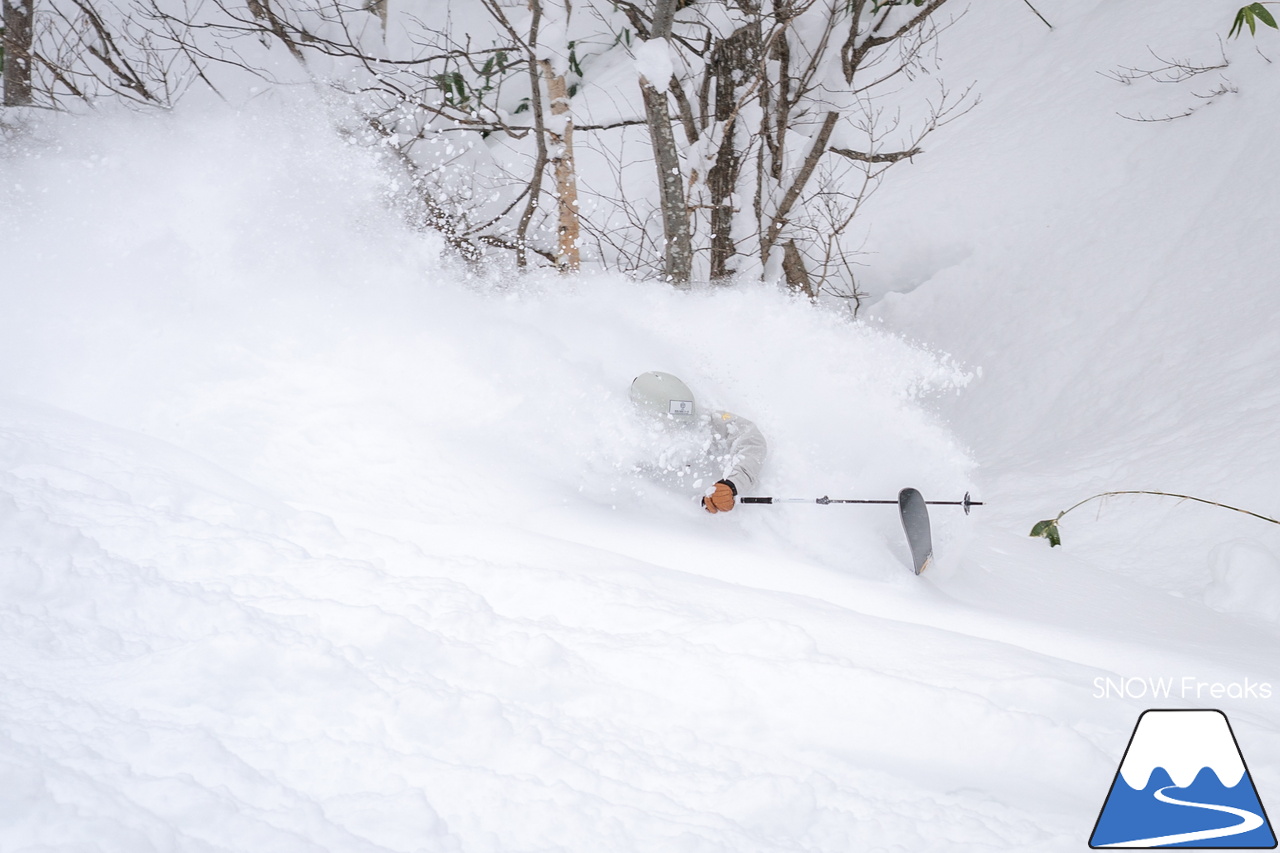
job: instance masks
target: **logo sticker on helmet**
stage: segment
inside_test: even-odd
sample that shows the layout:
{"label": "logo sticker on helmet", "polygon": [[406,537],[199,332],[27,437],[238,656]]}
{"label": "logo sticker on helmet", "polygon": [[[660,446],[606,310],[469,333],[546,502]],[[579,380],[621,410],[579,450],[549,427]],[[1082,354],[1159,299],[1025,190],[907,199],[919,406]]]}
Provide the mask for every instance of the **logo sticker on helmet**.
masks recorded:
{"label": "logo sticker on helmet", "polygon": [[671,400],[669,406],[669,413],[677,415],[692,415],[694,406],[693,401]]}

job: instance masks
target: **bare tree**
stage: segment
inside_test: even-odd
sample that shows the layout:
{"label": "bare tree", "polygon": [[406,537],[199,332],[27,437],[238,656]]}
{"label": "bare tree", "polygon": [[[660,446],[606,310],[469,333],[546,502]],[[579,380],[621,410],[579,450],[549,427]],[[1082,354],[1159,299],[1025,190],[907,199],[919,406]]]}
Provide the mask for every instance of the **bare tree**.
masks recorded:
{"label": "bare tree", "polygon": [[[856,297],[857,288],[850,278],[856,247],[845,237],[865,199],[875,190],[887,168],[921,153],[920,143],[929,133],[974,103],[967,91],[905,103],[911,117],[902,116],[904,89],[915,91],[930,65],[931,49],[947,21],[937,16],[947,0],[722,0],[699,3],[656,2],[652,9],[624,0],[614,2],[647,51],[659,34],[675,57],[676,74],[664,85],[643,85],[645,115],[660,181],[659,194],[665,237],[664,268],[668,268],[674,235],[689,231],[692,277],[719,280],[744,275],[779,277],[808,296],[837,291]],[[896,97],[899,107],[886,113],[884,101]],[[679,176],[683,195],[665,182]]]}
{"label": "bare tree", "polygon": [[[923,3],[856,0],[844,4],[822,3],[811,0],[778,0],[770,43],[777,71],[762,78],[761,167],[756,182],[760,265],[768,271],[777,245],[788,247],[781,264],[784,278],[794,288],[813,295],[825,284],[826,275],[813,280],[797,243],[822,244],[825,271],[836,261],[848,267],[832,238],[842,234],[886,167],[922,153],[918,143],[957,109],[957,103],[945,97],[930,109],[914,133],[888,134],[876,100],[887,84],[920,68],[924,52],[937,34],[933,16],[948,0],[929,0]],[[846,199],[843,215],[835,213],[830,181],[813,183],[828,155],[839,155],[862,168],[861,190]],[[829,229],[816,241],[803,235],[801,208],[817,204]],[[828,71],[837,58],[845,92],[831,91]],[[865,149],[835,144],[840,136],[861,140]],[[804,138],[802,156],[797,157],[797,136]],[[804,39],[797,38],[797,26],[806,23]],[[787,164],[798,159],[798,167],[788,169]],[[901,147],[884,149],[896,141]]]}
{"label": "bare tree", "polygon": [[[658,178],[665,243],[663,277],[674,284],[684,284],[689,281],[692,265],[692,250],[689,219],[682,172],[666,96],[668,80],[649,81],[642,72],[639,80]],[[668,51],[674,17],[679,0],[656,0],[647,40],[656,51]]]}
{"label": "bare tree", "polygon": [[[828,293],[857,300],[855,220],[887,169],[922,153],[922,140],[975,101],[928,82],[937,35],[946,27],[945,0],[578,0],[429,0],[409,10],[378,0],[79,0],[41,0],[50,7],[29,43],[30,98],[53,108],[113,97],[143,108],[166,107],[198,84],[220,93],[236,75],[249,75],[257,87],[299,83],[339,91],[358,120],[342,131],[377,148],[409,179],[395,199],[414,223],[440,231],[462,256],[477,260],[494,248],[510,252],[518,265],[549,264],[570,272],[589,262],[685,284],[693,279],[776,278],[813,299]],[[594,85],[594,69],[607,69],[610,86]],[[9,45],[22,31],[9,27],[5,45],[12,56],[22,51]],[[637,87],[619,86],[630,67]],[[6,80],[6,100],[23,91]],[[26,0],[3,0],[9,13]],[[580,153],[592,167],[579,175]],[[637,180],[641,168],[658,180]]]}

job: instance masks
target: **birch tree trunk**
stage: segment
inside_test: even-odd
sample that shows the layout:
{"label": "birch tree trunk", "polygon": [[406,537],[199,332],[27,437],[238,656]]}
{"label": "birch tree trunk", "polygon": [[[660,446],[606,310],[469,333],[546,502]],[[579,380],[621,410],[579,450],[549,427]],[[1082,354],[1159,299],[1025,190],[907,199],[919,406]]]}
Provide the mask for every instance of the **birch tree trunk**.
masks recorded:
{"label": "birch tree trunk", "polygon": [[561,272],[575,272],[580,268],[578,198],[572,139],[573,125],[569,110],[569,98],[564,74],[555,74],[550,62],[542,59],[541,64],[547,85],[552,121],[548,133],[551,143],[548,161],[553,165],[558,201],[558,235],[557,266]]}

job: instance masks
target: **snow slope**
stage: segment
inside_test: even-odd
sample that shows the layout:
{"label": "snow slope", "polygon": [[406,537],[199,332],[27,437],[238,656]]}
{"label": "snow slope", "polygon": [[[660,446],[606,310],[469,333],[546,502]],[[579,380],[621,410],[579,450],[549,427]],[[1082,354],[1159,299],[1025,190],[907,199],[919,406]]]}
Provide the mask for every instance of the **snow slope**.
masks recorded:
{"label": "snow slope", "polygon": [[[1274,483],[1279,458],[1271,435],[1278,390],[1267,364],[1280,355],[1276,303],[1267,293],[1275,272],[1260,235],[1279,210],[1280,180],[1257,155],[1268,147],[1277,116],[1279,41],[1266,35],[1224,42],[1234,4],[1210,1],[1161,11],[1099,3],[1049,3],[1042,11],[1058,28],[1051,33],[1031,14],[984,17],[981,24],[1006,50],[995,52],[973,39],[951,38],[947,73],[978,78],[985,102],[876,201],[873,250],[893,259],[901,274],[873,273],[872,290],[894,290],[875,312],[893,325],[984,370],[984,377],[948,414],[988,471],[1030,502],[1048,484],[1089,494],[1109,488],[1151,488],[1201,495],[1275,515]],[[1146,571],[1143,580],[1189,591],[1203,574],[1206,529],[1267,536],[1253,523],[1214,514],[1210,529],[1190,521],[1185,507],[1144,500],[1138,512],[1170,523],[1113,558],[1157,565],[1165,581]],[[1160,57],[1206,66],[1229,64],[1178,83],[1140,77],[1126,86],[1108,76],[1161,67]],[[1126,505],[1095,529],[1111,542],[1137,522]],[[1055,496],[1039,510],[1042,517],[1070,504]],[[1142,122],[1122,117],[1174,117],[1194,108],[1186,119]]]}
{"label": "snow slope", "polygon": [[[886,295],[863,324],[803,307],[763,286],[680,294],[599,275],[573,282],[469,272],[446,259],[434,237],[404,231],[387,205],[396,189],[364,153],[333,140],[307,108],[267,103],[247,112],[41,122],[38,146],[9,148],[0,162],[0,251],[5,269],[0,339],[0,849],[125,851],[1082,850],[1136,718],[1145,707],[1223,707],[1265,804],[1280,788],[1277,532],[1263,522],[1158,498],[1121,500],[1063,521],[1064,549],[1026,538],[1030,524],[1106,487],[1184,490],[1274,514],[1275,452],[1266,429],[1277,413],[1271,268],[1262,230],[1278,194],[1255,155],[1275,124],[1274,72],[1248,42],[1231,44],[1233,93],[1176,122],[1136,123],[1115,116],[1195,94],[1121,85],[1092,72],[1141,61],[1146,48],[1215,51],[1226,4],[1186,2],[1160,21],[1114,4],[1038,1],[1054,32],[1026,11],[974,7],[948,34],[947,75],[977,79],[985,101],[883,190],[871,212],[869,286]],[[646,440],[624,399],[631,376],[650,368],[679,373],[703,400],[752,417],[771,441],[767,488],[775,494],[889,497],[907,483],[938,499],[972,491],[990,503],[971,516],[935,511],[936,566],[913,578],[892,509],[749,506],[713,519],[630,471]],[[1097,679],[1162,678],[1206,683],[1199,696],[1098,698]],[[1211,688],[1269,682],[1271,699]]]}

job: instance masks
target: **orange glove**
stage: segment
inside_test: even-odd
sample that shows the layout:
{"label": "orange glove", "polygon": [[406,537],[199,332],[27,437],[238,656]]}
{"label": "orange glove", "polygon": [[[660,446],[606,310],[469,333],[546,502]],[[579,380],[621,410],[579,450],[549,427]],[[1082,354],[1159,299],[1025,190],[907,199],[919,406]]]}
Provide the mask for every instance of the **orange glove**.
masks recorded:
{"label": "orange glove", "polygon": [[703,506],[709,513],[726,512],[732,510],[735,504],[736,489],[732,483],[726,480],[721,480],[715,484],[714,490],[710,495],[703,497]]}

